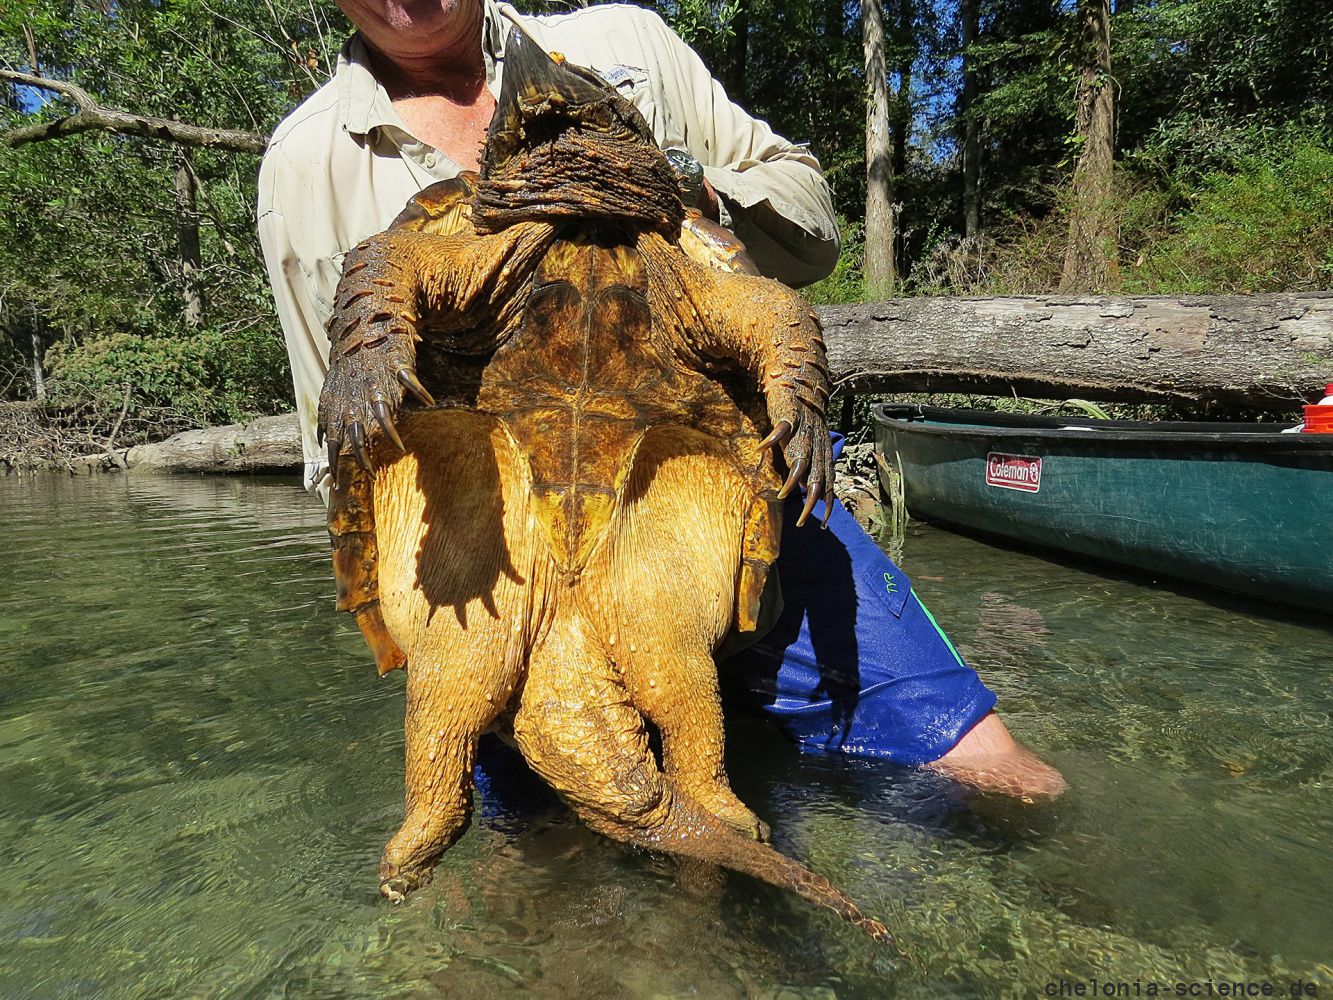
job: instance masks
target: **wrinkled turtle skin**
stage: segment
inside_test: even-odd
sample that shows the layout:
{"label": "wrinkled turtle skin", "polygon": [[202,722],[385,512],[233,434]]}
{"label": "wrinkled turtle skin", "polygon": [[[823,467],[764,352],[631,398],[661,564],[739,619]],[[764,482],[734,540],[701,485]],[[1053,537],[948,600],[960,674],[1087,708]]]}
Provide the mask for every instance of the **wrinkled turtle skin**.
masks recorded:
{"label": "wrinkled turtle skin", "polygon": [[[332,359],[319,410],[334,483],[329,516],[340,608],[355,613],[382,673],[406,664],[406,818],[381,858],[381,891],[396,901],[426,880],[435,861],[467,826],[478,737],[495,723],[510,731],[527,761],[592,828],[615,839],[744,871],[828,906],[881,940],[889,933],[828,882],[767,846],[767,827],[731,792],[724,769],[722,720],[713,652],[731,628],[754,629],[764,583],[778,551],[781,500],[800,483],[808,488],[804,516],[832,494],[832,456],[824,420],[829,384],[818,320],[795,292],[755,274],[734,238],[683,210],[675,177],[639,113],[590,72],[551,57],[515,32],[507,46],[504,84],[480,172],[423,190],[388,229],[347,254],[331,325]],[[662,767],[649,747],[648,723],[662,736]],[[775,447],[785,460],[785,477],[773,468]]]}

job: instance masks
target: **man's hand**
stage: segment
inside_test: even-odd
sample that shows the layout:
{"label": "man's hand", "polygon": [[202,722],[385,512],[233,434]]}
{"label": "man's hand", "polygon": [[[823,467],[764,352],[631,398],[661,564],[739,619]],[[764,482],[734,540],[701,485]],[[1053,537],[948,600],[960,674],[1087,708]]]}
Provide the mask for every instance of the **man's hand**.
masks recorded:
{"label": "man's hand", "polygon": [[718,222],[720,218],[718,195],[709,182],[705,179],[702,184],[698,206],[704,217],[714,222]]}

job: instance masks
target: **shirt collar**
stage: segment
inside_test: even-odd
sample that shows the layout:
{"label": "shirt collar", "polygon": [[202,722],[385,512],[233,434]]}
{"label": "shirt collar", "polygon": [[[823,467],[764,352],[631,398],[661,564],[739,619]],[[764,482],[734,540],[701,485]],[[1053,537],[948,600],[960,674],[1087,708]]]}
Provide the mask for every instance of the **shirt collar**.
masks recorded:
{"label": "shirt collar", "polygon": [[[372,137],[373,131],[387,125],[403,130],[403,124],[393,109],[389,96],[370,69],[369,53],[359,31],[345,43],[340,52],[334,76],[334,82],[338,92],[340,118],[343,129],[357,138]],[[482,0],[484,8],[482,45],[488,88],[496,92],[497,63],[502,62],[507,21],[497,0]]]}

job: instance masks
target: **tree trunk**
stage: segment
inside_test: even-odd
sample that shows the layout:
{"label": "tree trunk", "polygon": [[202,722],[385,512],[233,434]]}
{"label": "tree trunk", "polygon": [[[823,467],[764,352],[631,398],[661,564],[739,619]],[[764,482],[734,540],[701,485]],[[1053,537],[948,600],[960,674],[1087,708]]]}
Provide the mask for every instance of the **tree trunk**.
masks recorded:
{"label": "tree trunk", "polygon": [[38,75],[41,73],[41,69],[36,49],[34,34],[30,25],[24,24],[22,29],[29,57],[29,64],[28,69],[31,74]]}
{"label": "tree trunk", "polygon": [[750,22],[749,11],[749,0],[739,0],[731,26],[732,32],[727,44],[724,84],[730,98],[738,103],[743,103],[746,95],[746,82],[748,62],[748,38]]}
{"label": "tree trunk", "polygon": [[[1059,298],[1055,297],[978,299],[916,298],[820,308],[834,381],[846,391],[956,391],[1147,402],[1212,400],[1242,409],[1295,416],[1300,401],[1318,398],[1333,369],[1333,292],[1210,297]],[[207,472],[297,471],[301,464],[300,436],[295,414],[185,433],[159,443],[130,449],[125,457],[132,470]]]}
{"label": "tree trunk", "polygon": [[1109,0],[1079,0],[1077,13],[1080,23],[1080,60],[1082,67],[1076,98],[1076,133],[1080,147],[1074,175],[1068,243],[1060,286],[1061,292],[1099,292],[1111,289],[1115,275],[1117,228],[1111,203],[1115,113],[1110,57]]}
{"label": "tree trunk", "polygon": [[1333,376],[1333,292],[1204,297],[1154,297],[915,298],[820,308],[834,382],[844,391],[913,391],[978,392],[1058,398],[1074,397],[1135,402],[1214,402],[1226,408],[1296,415],[1300,402],[1317,398]]}
{"label": "tree trunk", "polygon": [[299,425],[295,414],[260,418],[243,425],[231,425],[187,431],[157,443],[132,447],[124,453],[123,460],[132,472],[241,473],[294,473],[300,470],[303,462]]}
{"label": "tree trunk", "polygon": [[980,151],[979,124],[973,112],[978,96],[975,57],[970,48],[976,41],[979,26],[977,0],[961,0],[963,85],[962,94],[963,135],[962,157],[964,233],[969,238],[977,236],[980,230],[980,204],[979,197]]}
{"label": "tree trunk", "polygon": [[900,59],[898,66],[899,85],[894,104],[892,177],[899,178],[905,175],[906,169],[907,152],[913,120],[912,95],[912,74],[916,51],[916,38],[914,30],[914,0],[898,0],[898,48]]}
{"label": "tree trunk", "polygon": [[201,251],[199,220],[194,181],[187,150],[182,146],[175,149],[174,183],[185,324],[190,328],[197,328],[203,323],[204,305],[200,283]]}
{"label": "tree trunk", "polygon": [[892,139],[890,131],[886,52],[881,0],[864,0],[861,6],[863,43],[867,85],[866,142],[867,194],[865,224],[865,242],[863,268],[867,295],[876,298],[891,294],[895,283],[894,247],[895,225],[893,210]]}
{"label": "tree trunk", "polygon": [[45,402],[47,398],[47,392],[45,379],[43,341],[40,325],[34,316],[31,332],[31,361],[33,374],[34,392],[34,398],[39,403]]}

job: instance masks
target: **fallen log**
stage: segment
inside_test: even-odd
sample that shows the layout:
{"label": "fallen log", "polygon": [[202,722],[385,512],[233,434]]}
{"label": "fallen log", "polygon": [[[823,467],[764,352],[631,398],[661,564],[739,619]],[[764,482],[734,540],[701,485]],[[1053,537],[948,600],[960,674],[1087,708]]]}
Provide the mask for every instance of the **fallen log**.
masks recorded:
{"label": "fallen log", "polygon": [[299,430],[295,414],[260,418],[248,423],[186,431],[156,443],[132,447],[123,455],[130,472],[237,473],[299,473],[303,465]]}
{"label": "fallen log", "polygon": [[1238,296],[1160,297],[1138,296],[1099,297],[911,298],[821,308],[832,374],[839,387],[852,392],[958,392],[1131,402],[1212,402],[1228,409],[1292,414],[1301,402],[1316,399],[1333,376],[1333,292]]}
{"label": "fallen log", "polygon": [[[1333,292],[1219,297],[1136,297],[914,298],[821,308],[833,378],[845,390],[859,392],[959,392],[1136,402],[1214,402],[1240,410],[1293,414],[1301,402],[1318,396],[1333,377]],[[188,431],[158,443],[129,449],[124,460],[133,472],[299,472],[302,462],[296,417],[288,414],[236,425]]]}

